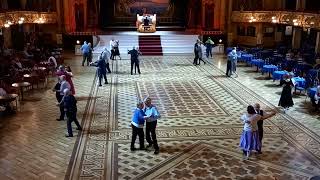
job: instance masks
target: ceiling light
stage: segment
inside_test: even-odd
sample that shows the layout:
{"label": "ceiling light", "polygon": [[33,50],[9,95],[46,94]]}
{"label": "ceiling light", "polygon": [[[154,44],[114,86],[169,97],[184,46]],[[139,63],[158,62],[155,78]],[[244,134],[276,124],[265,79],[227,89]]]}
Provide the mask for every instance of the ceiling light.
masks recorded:
{"label": "ceiling light", "polygon": [[4,24],[5,29],[6,28],[10,27],[10,25],[6,23],[7,24]]}

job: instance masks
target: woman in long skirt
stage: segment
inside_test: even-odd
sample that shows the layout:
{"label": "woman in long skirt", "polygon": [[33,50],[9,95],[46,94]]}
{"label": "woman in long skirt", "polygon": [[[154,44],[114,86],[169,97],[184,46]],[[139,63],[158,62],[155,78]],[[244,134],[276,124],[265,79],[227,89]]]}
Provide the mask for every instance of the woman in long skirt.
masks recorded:
{"label": "woman in long skirt", "polygon": [[284,87],[283,88],[279,102],[279,104],[278,105],[284,108],[284,113],[291,107],[294,105],[292,97],[292,87],[294,86],[289,76],[287,75],[285,75],[283,80],[280,81],[280,85]]}
{"label": "woman in long skirt", "polygon": [[275,113],[274,111],[273,113],[266,115],[262,116],[258,114],[256,114],[256,112],[253,106],[249,105],[247,108],[247,113],[243,115],[239,118],[243,121],[244,125],[243,131],[240,140],[240,145],[239,145],[242,150],[244,155],[248,158],[250,155],[252,150],[259,152],[261,151],[261,147],[262,145],[259,139],[259,136],[257,123],[259,120],[263,120],[268,118],[274,115]]}

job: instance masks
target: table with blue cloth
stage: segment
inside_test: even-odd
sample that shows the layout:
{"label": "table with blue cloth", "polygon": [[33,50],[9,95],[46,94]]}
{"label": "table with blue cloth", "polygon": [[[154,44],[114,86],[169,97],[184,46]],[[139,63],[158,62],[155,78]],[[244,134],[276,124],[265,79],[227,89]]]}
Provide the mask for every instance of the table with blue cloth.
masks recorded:
{"label": "table with blue cloth", "polygon": [[308,94],[310,98],[314,98],[315,94],[316,94],[317,88],[315,87],[311,88],[308,89]]}
{"label": "table with blue cloth", "polygon": [[274,81],[277,80],[282,80],[284,75],[289,73],[286,71],[274,71],[272,75]]}
{"label": "table with blue cloth", "polygon": [[305,87],[306,80],[304,78],[298,77],[294,77],[290,79],[292,80],[292,81],[295,86],[300,87]]}
{"label": "table with blue cloth", "polygon": [[241,57],[242,60],[247,63],[251,62],[251,61],[253,57],[253,55],[251,54],[242,54]]}
{"label": "table with blue cloth", "polygon": [[306,80],[304,78],[298,77],[295,77],[291,78],[291,80],[294,85],[294,93],[296,93],[296,91],[299,87],[299,90],[304,90],[306,87]]}
{"label": "table with blue cloth", "polygon": [[252,59],[250,63],[252,65],[256,66],[257,67],[257,71],[256,69],[257,73],[260,67],[261,69],[265,63],[264,60],[260,59]]}
{"label": "table with blue cloth", "polygon": [[274,65],[264,65],[262,69],[262,72],[268,72],[269,74],[269,76],[267,77],[271,78],[271,73],[272,73],[277,70],[278,70],[278,67]]}
{"label": "table with blue cloth", "polygon": [[234,47],[227,47],[226,50],[226,54],[228,54],[232,51]]}

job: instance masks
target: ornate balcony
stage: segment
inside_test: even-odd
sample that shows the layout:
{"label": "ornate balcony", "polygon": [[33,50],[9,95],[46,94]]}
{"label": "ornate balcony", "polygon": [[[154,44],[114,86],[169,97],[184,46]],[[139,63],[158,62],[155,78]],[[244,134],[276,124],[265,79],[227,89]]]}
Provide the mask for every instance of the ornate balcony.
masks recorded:
{"label": "ornate balcony", "polygon": [[10,12],[0,13],[0,27],[9,27],[7,26],[13,24],[32,23],[45,24],[56,23],[57,21],[57,14],[54,12],[49,12],[51,13],[46,12],[26,11],[12,11]]}
{"label": "ornate balcony", "polygon": [[320,14],[308,13],[299,12],[279,11],[234,11],[232,12],[232,16],[231,18],[233,22],[250,22],[255,23],[253,22],[272,23],[285,24],[307,28],[316,28],[320,29]]}

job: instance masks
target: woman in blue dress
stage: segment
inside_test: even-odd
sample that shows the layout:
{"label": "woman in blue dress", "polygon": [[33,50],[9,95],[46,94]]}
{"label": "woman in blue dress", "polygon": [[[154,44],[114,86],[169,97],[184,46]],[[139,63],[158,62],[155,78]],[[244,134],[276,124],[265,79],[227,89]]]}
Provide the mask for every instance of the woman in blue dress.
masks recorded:
{"label": "woman in blue dress", "polygon": [[247,108],[247,113],[243,114],[240,119],[242,120],[244,124],[244,128],[240,139],[240,147],[242,150],[244,155],[248,158],[250,155],[252,150],[259,152],[261,151],[261,147],[262,145],[259,139],[259,136],[257,122],[260,120],[264,120],[276,114],[275,112],[269,113],[271,114],[266,114],[262,116],[258,114],[256,114],[256,112],[253,106],[249,105]]}

